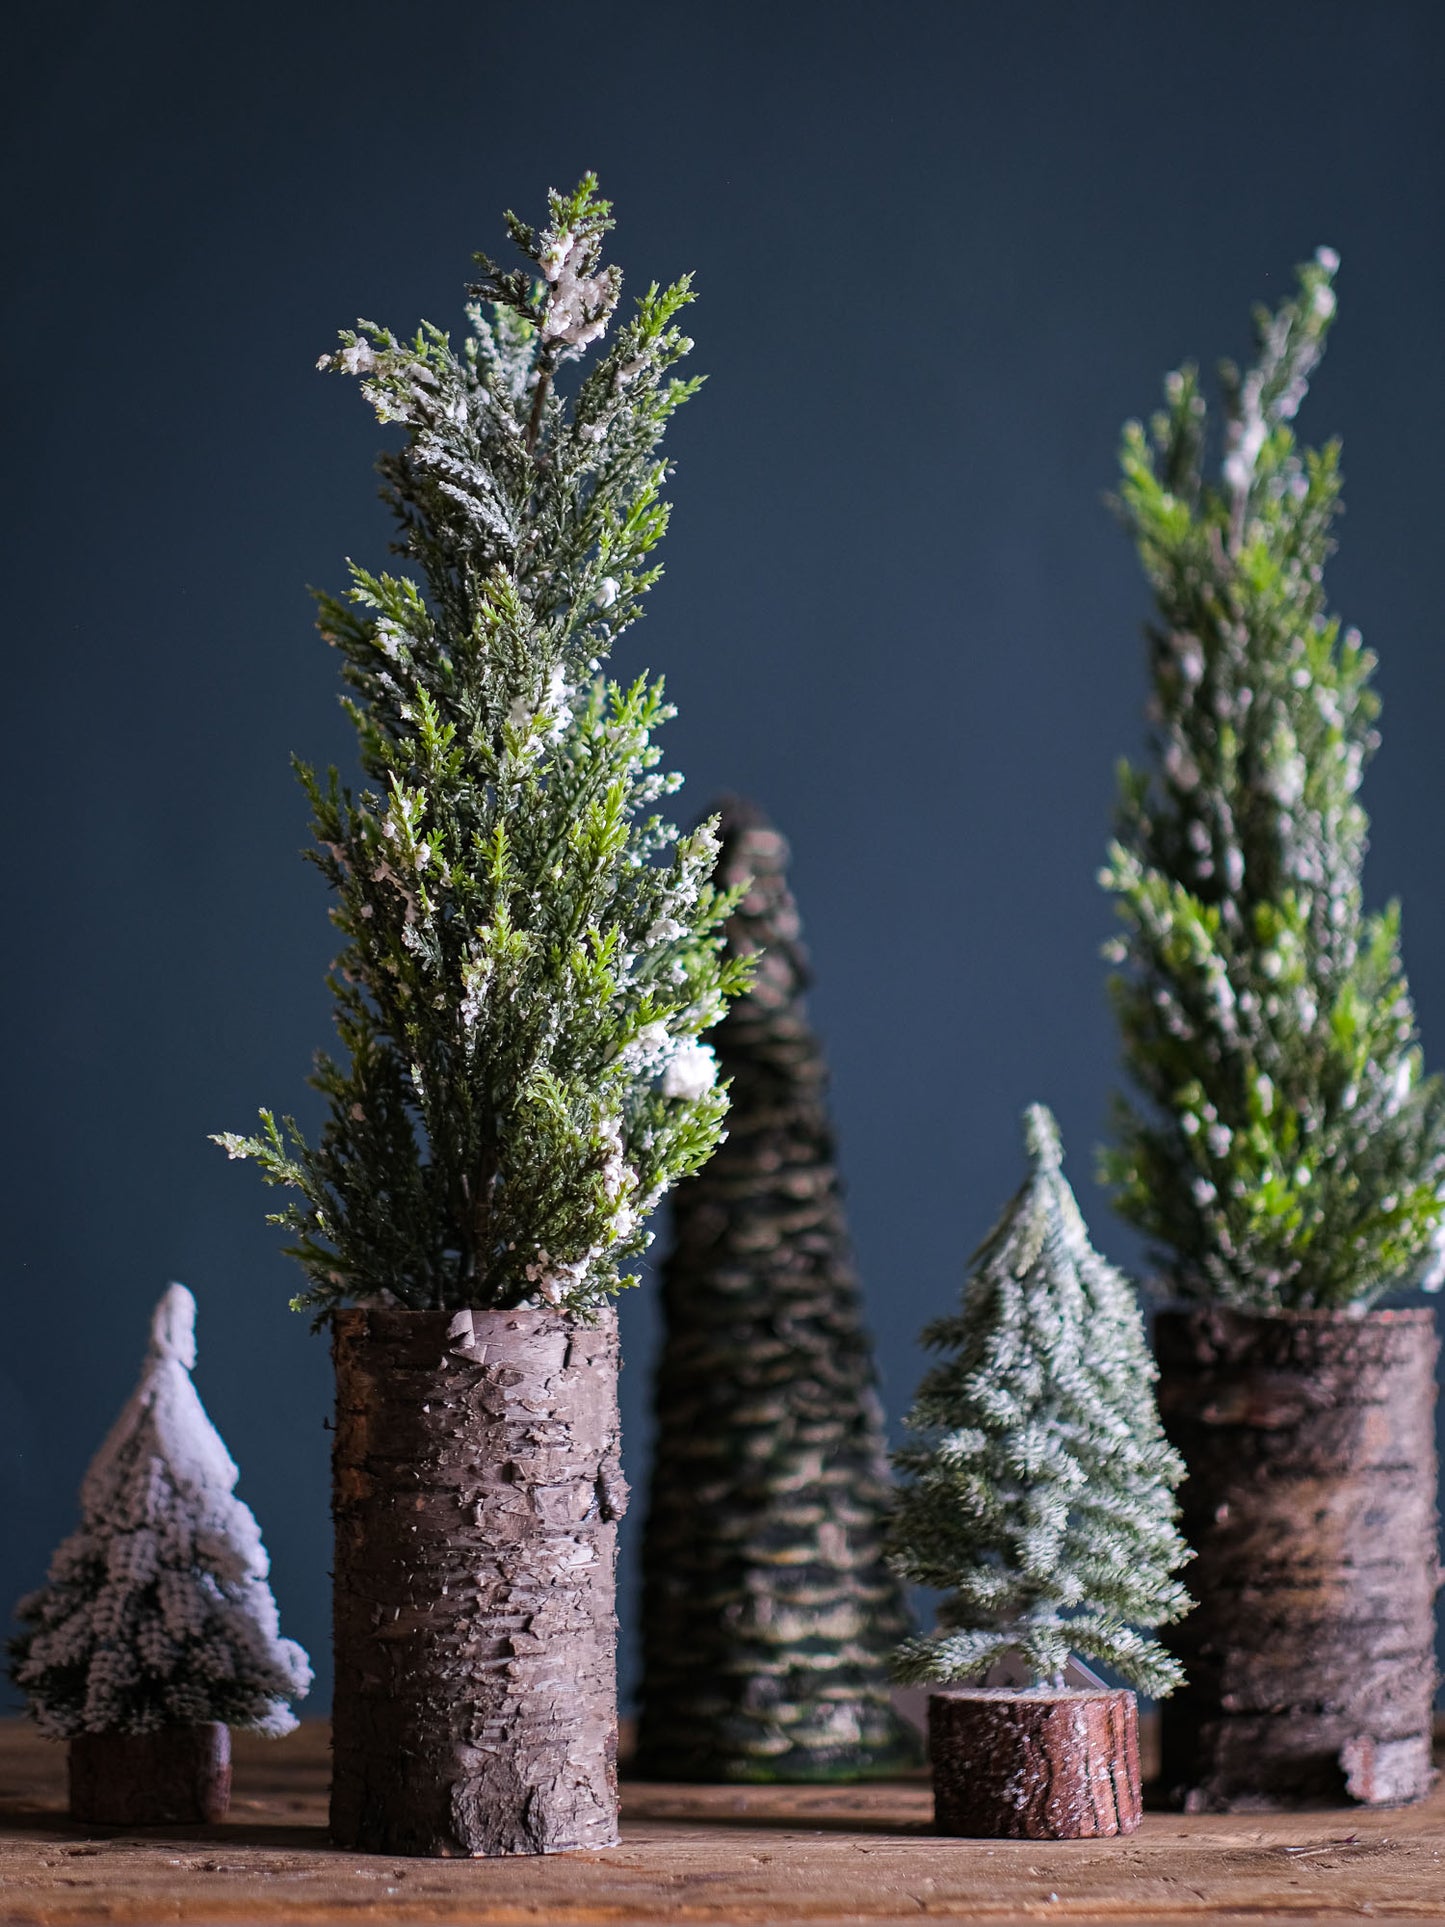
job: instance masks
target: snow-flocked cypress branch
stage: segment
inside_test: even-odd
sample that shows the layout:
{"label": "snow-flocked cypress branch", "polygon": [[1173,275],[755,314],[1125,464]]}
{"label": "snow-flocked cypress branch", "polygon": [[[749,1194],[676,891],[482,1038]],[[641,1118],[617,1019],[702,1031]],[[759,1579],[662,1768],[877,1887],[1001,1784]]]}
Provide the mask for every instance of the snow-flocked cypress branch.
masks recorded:
{"label": "snow-flocked cypress branch", "polygon": [[1224,449],[1220,480],[1205,480],[1207,410],[1193,366],[1168,377],[1164,410],[1123,434],[1121,508],[1156,596],[1149,634],[1155,768],[1124,769],[1118,837],[1104,875],[1126,926],[1110,953],[1123,967],[1113,985],[1128,1069],[1141,1101],[1118,1106],[1118,1146],[1105,1160],[1122,1212],[1152,1238],[1170,1285],[1180,1297],[1259,1311],[1326,1309],[1367,1302],[1390,1286],[1445,1277],[1437,1249],[1445,1150],[1440,1082],[1423,1076],[1414,1013],[1400,958],[1398,908],[1365,914],[1361,883],[1368,824],[1357,790],[1377,740],[1373,653],[1327,609],[1323,579],[1340,492],[1339,445],[1302,450],[1291,428],[1334,316],[1336,255],[1322,248],[1278,311],[1257,311],[1258,359],[1242,374],[1226,363]]}
{"label": "snow-flocked cypress branch", "polygon": [[923,1342],[945,1357],[925,1375],[906,1424],[918,1437],[894,1453],[904,1479],[891,1532],[892,1561],[905,1579],[945,1591],[935,1633],[904,1641],[895,1667],[900,1678],[918,1682],[975,1680],[995,1660],[1017,1652],[1042,1685],[1058,1684],[1070,1652],[1102,1661],[1143,1691],[1163,1695],[1182,1679],[1177,1663],[1144,1630],[1181,1617],[1189,1598],[1173,1575],[1189,1556],[1174,1524],[1181,1462],[1164,1439],[1152,1392],[1154,1373],[1130,1281],[1094,1250],[1062,1166],[1058,1130],[1048,1110],[1035,1104],[1024,1117],[1032,1172],[972,1261],[960,1312],[927,1326]]}
{"label": "snow-flocked cypress branch", "polygon": [[286,1701],[305,1695],[312,1678],[307,1656],[298,1644],[281,1636],[259,1527],[248,1507],[233,1495],[238,1472],[193,1387],[195,1299],[182,1284],[171,1285],[153,1313],[150,1345],[139,1383],[87,1472],[81,1491],[82,1523],[55,1551],[46,1585],[22,1600],[16,1610],[23,1629],[11,1643],[12,1676],[43,1733],[63,1740],[85,1733],[137,1733],[215,1721],[278,1736],[296,1725]]}
{"label": "snow-flocked cypress branch", "polygon": [[[367,787],[359,793],[300,769],[314,813],[315,861],[337,893],[332,915],[345,941],[330,978],[344,1061],[320,1057],[315,1078],[330,1111],[316,1147],[263,1111],[260,1135],[217,1140],[299,1197],[279,1218],[309,1279],[302,1303],[322,1310],[348,1299],[423,1308],[596,1304],[625,1281],[619,1268],[649,1242],[644,1222],[669,1184],[703,1162],[718,1139],[727,1102],[700,1034],[717,1021],[745,973],[722,960],[711,824],[682,837],[652,807],[681,780],[658,772],[653,732],[670,714],[659,682],[606,683],[600,666],[660,572],[649,559],[668,522],[658,444],[670,415],[698,386],[670,372],[692,345],[675,322],[691,295],[687,280],[648,289],[602,349],[621,291],[618,270],[600,264],[611,212],[588,175],[571,195],[553,194],[542,231],[506,217],[525,267],[505,273],[484,256],[461,352],[429,324],[410,341],[366,322],[320,365],[356,376],[379,418],[405,435],[378,463],[411,574],[376,574],[354,566],[347,596],[320,598],[322,634],[341,654]],[[590,364],[565,394],[558,377],[595,349]]]}

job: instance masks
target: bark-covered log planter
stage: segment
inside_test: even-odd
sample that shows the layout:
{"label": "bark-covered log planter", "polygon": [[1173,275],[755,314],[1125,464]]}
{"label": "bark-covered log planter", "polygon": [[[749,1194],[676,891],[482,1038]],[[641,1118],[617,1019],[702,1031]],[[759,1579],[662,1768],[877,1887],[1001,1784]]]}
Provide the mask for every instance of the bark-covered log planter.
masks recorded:
{"label": "bark-covered log planter", "polygon": [[1136,1695],[1126,1690],[1050,1691],[976,1687],[930,1693],[928,1705],[929,1746],[935,1797],[935,1831],[961,1837],[1048,1840],[1112,1837],[1137,1831],[1142,1817]]}
{"label": "bark-covered log planter", "polygon": [[1186,1577],[1198,1607],[1166,1636],[1188,1674],[1188,1685],[1164,1705],[1162,1717],[1163,1784],[1190,1811],[1265,1808],[1338,1800],[1393,1806],[1420,1798],[1429,1790],[1437,1552],[1434,1318],[1429,1310],[1252,1314],[1214,1309],[1160,1314],[1156,1327],[1161,1416],[1189,1471],[1181,1493],[1184,1533],[1198,1554]]}
{"label": "bark-covered log planter", "polygon": [[213,1824],[225,1818],[229,1807],[231,1784],[230,1728],[223,1722],[164,1727],[147,1733],[99,1732],[74,1735],[68,1745],[69,1807],[71,1819],[86,1824],[122,1827]]}
{"label": "bark-covered log planter", "polygon": [[615,1551],[626,1492],[619,1468],[617,1313],[607,1306],[584,1320],[550,1308],[460,1313],[347,1308],[332,1315],[338,1413],[334,1446],[335,1587],[332,1833],[339,1845],[375,1852],[441,1856],[532,1854],[609,1846],[617,1841]]}

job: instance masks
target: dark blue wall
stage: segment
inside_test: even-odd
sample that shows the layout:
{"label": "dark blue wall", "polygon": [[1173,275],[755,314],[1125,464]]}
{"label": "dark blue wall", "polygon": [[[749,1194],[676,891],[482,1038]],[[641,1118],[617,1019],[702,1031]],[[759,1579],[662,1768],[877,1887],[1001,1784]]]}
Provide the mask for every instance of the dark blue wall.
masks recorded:
{"label": "dark blue wall", "polygon": [[[1098,1242],[1121,1260],[1137,1253],[1089,1179],[1116,1060],[1097,950],[1111,916],[1093,877],[1107,836],[1114,757],[1141,741],[1143,582],[1102,504],[1122,417],[1151,406],[1167,366],[1248,348],[1248,308],[1322,240],[1342,251],[1341,322],[1302,426],[1345,436],[1350,511],[1332,590],[1381,653],[1385,746],[1366,788],[1375,826],[1370,894],[1404,897],[1407,952],[1432,1061],[1445,1064],[1445,656],[1440,647],[1445,14],[1434,4],[1011,5],[466,5],[202,8],[153,3],[34,9],[5,128],[6,808],[5,1346],[0,1353],[0,1599],[33,1584],[72,1514],[78,1476],[133,1377],[150,1302],[174,1276],[201,1302],[199,1381],[270,1540],[285,1624],[324,1659],[327,1629],[326,1351],[285,1307],[291,1288],[255,1177],[205,1142],[267,1103],[309,1110],[300,1079],[328,1028],[324,888],[296,856],[305,823],[286,757],[347,757],[332,658],[312,633],[305,588],[383,550],[369,467],[378,431],[352,390],[312,368],[351,317],[456,322],[471,249],[499,242],[498,215],[595,166],[621,211],[618,253],[634,278],[697,271],[696,361],[713,379],[680,421],[668,574],[622,662],[664,668],[681,713],[668,742],[695,810],[723,787],[753,793],[793,836],[860,1248],[894,1420],[919,1369],[911,1334],[955,1291],[964,1259],[1019,1176],[1018,1110],[1036,1096],[1056,1107]],[[629,1455],[642,1482],[652,1304],[627,1302]]]}

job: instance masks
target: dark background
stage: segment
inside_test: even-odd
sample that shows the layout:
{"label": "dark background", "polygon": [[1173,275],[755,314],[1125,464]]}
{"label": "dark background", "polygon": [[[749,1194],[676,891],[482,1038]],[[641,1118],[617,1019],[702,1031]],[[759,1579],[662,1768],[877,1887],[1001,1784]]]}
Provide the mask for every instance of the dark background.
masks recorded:
{"label": "dark background", "polygon": [[[687,5],[295,4],[40,7],[9,49],[4,266],[6,828],[4,1328],[0,1356],[0,1597],[38,1583],[86,1462],[134,1378],[152,1300],[178,1276],[201,1302],[199,1383],[266,1531],[285,1628],[327,1669],[327,1356],[297,1316],[260,1181],[205,1141],[270,1104],[314,1115],[301,1079],[327,1033],[325,888],[298,856],[306,819],[286,758],[348,758],[333,658],[313,634],[305,584],[340,584],[345,555],[379,561],[386,532],[369,469],[379,431],[352,387],[312,368],[354,316],[456,325],[472,248],[498,248],[502,206],[530,215],[590,165],[619,206],[617,252],[633,283],[696,270],[695,362],[712,380],[678,422],[668,573],[618,666],[664,668],[681,714],[666,735],[693,813],[724,787],[753,794],[790,834],[890,1420],[897,1424],[920,1365],[912,1334],[956,1292],[965,1259],[1020,1176],[1019,1108],[1036,1097],[1055,1106],[1097,1243],[1122,1261],[1139,1255],[1090,1178],[1116,1059],[1098,952],[1112,916],[1094,878],[1108,832],[1115,757],[1142,741],[1144,582],[1103,504],[1122,418],[1152,406],[1167,367],[1249,349],[1249,303],[1284,291],[1292,264],[1326,241],[1342,252],[1341,318],[1301,428],[1345,437],[1349,508],[1332,594],[1380,651],[1385,746],[1369,780],[1372,900],[1398,893],[1428,1055],[1445,1065],[1445,663],[1440,646],[1445,9],[1421,4]],[[653,1300],[626,1301],[629,1471],[644,1481]]]}

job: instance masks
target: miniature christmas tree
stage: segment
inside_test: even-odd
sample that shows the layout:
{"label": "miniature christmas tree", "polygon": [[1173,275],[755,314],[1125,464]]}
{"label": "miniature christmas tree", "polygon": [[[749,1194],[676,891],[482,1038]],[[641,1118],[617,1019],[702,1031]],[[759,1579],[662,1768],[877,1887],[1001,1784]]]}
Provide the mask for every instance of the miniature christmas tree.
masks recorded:
{"label": "miniature christmas tree", "polygon": [[298,1303],[324,1311],[349,1300],[425,1308],[601,1305],[626,1281],[619,1268],[650,1242],[644,1222],[672,1181],[700,1166],[718,1140],[727,1106],[710,1049],[698,1042],[744,979],[720,958],[726,908],[709,885],[717,847],[711,823],[682,838],[651,807],[682,781],[658,772],[653,731],[671,715],[660,681],[604,682],[599,667],[661,573],[647,559],[668,525],[658,444],[671,413],[699,386],[669,372],[692,345],[675,320],[692,296],[687,280],[648,292],[567,396],[558,377],[606,333],[620,294],[620,272],[599,262],[611,215],[590,174],[570,196],[551,194],[549,224],[539,232],[506,216],[528,268],[504,272],[486,258],[461,353],[430,325],[409,341],[364,322],[320,366],[357,376],[380,421],[402,425],[406,441],[378,463],[412,576],[353,571],[346,598],[320,597],[322,636],[341,653],[367,788],[358,793],[299,766],[314,813],[314,860],[337,894],[332,917],[345,940],[330,981],[346,1063],[320,1056],[314,1081],[330,1112],[316,1148],[264,1111],[258,1138],[225,1133],[216,1141],[300,1197],[279,1215],[310,1284]]}
{"label": "miniature christmas tree", "polygon": [[267,1581],[268,1563],[256,1519],[234,1493],[238,1472],[193,1387],[195,1303],[186,1287],[173,1283],[157,1305],[140,1382],[90,1467],[81,1490],[82,1524],[56,1551],[46,1586],[22,1600],[16,1610],[24,1629],[11,1643],[12,1674],[42,1732],[64,1740],[87,1734],[145,1735],[164,1728],[223,1722],[277,1736],[296,1725],[286,1701],[305,1694],[312,1676],[306,1655],[296,1643],[279,1635],[276,1607]]}
{"label": "miniature christmas tree", "polygon": [[923,1436],[894,1455],[908,1482],[900,1496],[891,1536],[894,1566],[908,1581],[947,1590],[936,1633],[904,1641],[897,1662],[898,1677],[915,1682],[968,1680],[1015,1651],[1043,1684],[1058,1685],[1070,1651],[1102,1661],[1146,1692],[1164,1695],[1180,1682],[1178,1664],[1138,1628],[1163,1624],[1187,1610],[1187,1595],[1172,1575],[1188,1556],[1173,1523],[1181,1463],[1163,1438],[1152,1395],[1153,1372],[1133,1291],[1124,1275],[1095,1252],[1062,1166],[1056,1125],[1044,1106],[1025,1113],[1031,1175],[974,1258],[960,1313],[929,1325],[923,1342],[948,1356],[925,1376],[906,1424]]}
{"label": "miniature christmas tree", "polygon": [[1155,594],[1150,650],[1155,767],[1124,770],[1118,837],[1103,877],[1123,920],[1113,989],[1136,1100],[1118,1104],[1118,1143],[1105,1162],[1121,1211],[1151,1238],[1167,1288],[1197,1312],[1163,1312],[1156,1324],[1164,1419],[1189,1468],[1184,1500],[1199,1606],[1170,1638],[1190,1681],[1164,1718],[1165,1775],[1182,1799],[1212,1807],[1343,1796],[1395,1802],[1430,1787],[1435,1575],[1432,1318],[1421,1310],[1365,1314],[1384,1290],[1444,1278],[1445,1093],[1425,1075],[1400,950],[1399,909],[1366,914],[1361,886],[1368,824],[1357,793],[1376,741],[1375,656],[1328,610],[1323,579],[1340,492],[1339,445],[1302,450],[1291,428],[1335,313],[1336,256],[1322,248],[1277,312],[1257,311],[1258,357],[1244,373],[1225,365],[1222,475],[1206,480],[1209,416],[1192,366],[1168,377],[1164,410],[1124,431],[1121,508]]}
{"label": "miniature christmas tree", "polygon": [[1361,879],[1369,825],[1356,793],[1376,742],[1375,656],[1327,608],[1322,578],[1340,495],[1339,444],[1301,451],[1291,429],[1335,310],[1336,256],[1324,249],[1300,270],[1297,297],[1257,316],[1259,359],[1243,375],[1225,366],[1225,455],[1219,484],[1203,479],[1208,420],[1195,368],[1173,374],[1150,430],[1131,422],[1123,439],[1121,508],[1157,598],[1149,636],[1157,769],[1125,769],[1118,839],[1104,875],[1126,927],[1112,954],[1126,968],[1113,982],[1128,1068],[1144,1102],[1119,1107],[1119,1146],[1106,1160],[1122,1213],[1154,1239],[1172,1288],[1181,1298],[1272,1312],[1365,1304],[1391,1285],[1445,1277],[1434,1251],[1445,1183],[1445,1113],[1439,1080],[1423,1078],[1413,1010],[1400,959],[1398,908],[1366,914]]}
{"label": "miniature christmas tree", "polygon": [[1101,1660],[1145,1691],[1167,1695],[1182,1677],[1175,1661],[1143,1630],[1181,1616],[1189,1601],[1173,1573],[1189,1556],[1174,1526],[1181,1464],[1163,1437],[1152,1394],[1153,1373],[1133,1292],[1124,1276],[1094,1251],[1062,1166],[1057,1126],[1044,1106],[1032,1106],[1025,1116],[1031,1175],[974,1257],[960,1312],[927,1327],[923,1342],[947,1356],[924,1377],[906,1424],[921,1437],[894,1455],[906,1478],[890,1534],[894,1567],[910,1581],[946,1590],[934,1634],[907,1639],[897,1651],[897,1676],[914,1682],[966,1683],[1006,1658],[1038,1682],[1030,1691],[957,1685],[929,1699],[929,1731],[939,1831],[1007,1837],[1070,1838],[1131,1832],[1140,1822],[1137,1708],[1130,1692],[1064,1690],[1070,1652]]}
{"label": "miniature christmas tree", "polygon": [[722,811],[721,882],[748,890],[726,925],[730,954],[759,960],[754,984],[713,1033],[721,1067],[732,1081],[728,1139],[703,1172],[679,1190],[673,1206],[674,1242],[663,1272],[664,1340],[655,1383],[658,1431],[643,1557],[644,1672],[636,1770],[657,1778],[813,1780],[886,1772],[916,1751],[888,1701],[887,1654],[906,1626],[898,1583],[882,1561],[882,1530],[889,1494],[881,1415],[841,1200],[822,1051],[803,1003],[809,973],[786,873],[787,843],[753,806],[731,800]]}

